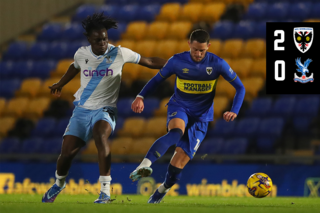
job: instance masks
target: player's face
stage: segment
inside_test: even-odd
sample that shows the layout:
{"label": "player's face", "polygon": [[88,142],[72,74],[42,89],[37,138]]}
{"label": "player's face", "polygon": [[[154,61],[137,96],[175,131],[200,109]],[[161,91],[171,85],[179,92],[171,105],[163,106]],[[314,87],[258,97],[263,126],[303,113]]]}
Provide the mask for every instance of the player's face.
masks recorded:
{"label": "player's face", "polygon": [[194,61],[199,62],[204,58],[208,49],[210,45],[210,43],[200,43],[197,41],[192,41],[192,43],[191,44],[189,40],[188,43],[190,48],[190,52],[191,56]]}
{"label": "player's face", "polygon": [[93,30],[88,37],[88,40],[91,45],[92,50],[94,54],[98,55],[102,55],[106,52],[108,45],[108,38],[107,31],[106,29],[103,29],[99,30]]}

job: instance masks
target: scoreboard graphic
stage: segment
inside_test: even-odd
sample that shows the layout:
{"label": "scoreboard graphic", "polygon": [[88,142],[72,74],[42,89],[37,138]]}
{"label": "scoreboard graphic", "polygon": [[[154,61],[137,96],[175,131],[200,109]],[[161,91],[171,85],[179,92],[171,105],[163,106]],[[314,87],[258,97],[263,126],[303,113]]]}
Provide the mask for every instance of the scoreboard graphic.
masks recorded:
{"label": "scoreboard graphic", "polygon": [[267,44],[267,69],[266,94],[320,94],[320,36],[320,23],[306,22],[271,22],[267,24],[266,46]]}

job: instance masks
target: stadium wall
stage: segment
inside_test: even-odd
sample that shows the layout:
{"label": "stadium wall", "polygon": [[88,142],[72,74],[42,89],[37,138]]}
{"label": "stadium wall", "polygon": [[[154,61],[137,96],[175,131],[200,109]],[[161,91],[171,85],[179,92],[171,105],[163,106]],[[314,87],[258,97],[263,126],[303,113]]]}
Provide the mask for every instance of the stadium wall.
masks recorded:
{"label": "stadium wall", "polygon": [[[292,165],[231,165],[190,164],[184,169],[181,181],[171,189],[168,195],[175,196],[179,195],[200,196],[221,196],[228,197],[232,196],[243,197],[250,197],[246,187],[247,180],[252,173],[261,172],[268,174],[272,179],[274,186],[273,190],[270,196],[295,196],[314,195],[319,194],[320,183],[312,182],[305,182],[309,178],[320,177],[320,166]],[[53,183],[56,164],[52,163],[0,163],[0,194],[9,193],[43,194]],[[154,172],[152,176],[133,183],[129,178],[129,173],[135,169],[138,165],[133,163],[117,163],[112,165],[111,176],[112,174],[112,194],[140,194],[147,195],[151,194],[164,179],[167,168],[167,164],[153,164]],[[67,181],[67,186],[63,193],[68,194],[76,194],[99,193],[100,189],[98,164],[94,163],[76,163],[71,167]]]}

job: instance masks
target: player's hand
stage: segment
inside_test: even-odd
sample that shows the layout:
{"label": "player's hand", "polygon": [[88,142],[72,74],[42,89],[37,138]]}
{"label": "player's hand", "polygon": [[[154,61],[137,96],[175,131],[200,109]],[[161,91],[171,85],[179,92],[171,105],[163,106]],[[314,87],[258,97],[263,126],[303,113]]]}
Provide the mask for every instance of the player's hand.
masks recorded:
{"label": "player's hand", "polygon": [[51,89],[51,94],[55,96],[60,97],[61,93],[62,87],[59,83],[56,83],[51,86],[49,86],[50,91]]}
{"label": "player's hand", "polygon": [[227,113],[226,111],[223,115],[224,120],[228,122],[231,121],[233,121],[237,116],[237,114],[232,112],[227,111]]}
{"label": "player's hand", "polygon": [[144,109],[144,103],[142,98],[140,97],[136,97],[136,98],[133,102],[131,108],[135,113],[141,113]]}

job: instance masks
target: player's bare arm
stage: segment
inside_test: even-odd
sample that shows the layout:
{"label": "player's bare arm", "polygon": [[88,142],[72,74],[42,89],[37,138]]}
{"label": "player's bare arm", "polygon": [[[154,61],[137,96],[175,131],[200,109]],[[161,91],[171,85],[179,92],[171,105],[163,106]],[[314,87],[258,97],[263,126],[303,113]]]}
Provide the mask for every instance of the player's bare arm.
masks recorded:
{"label": "player's bare arm", "polygon": [[145,57],[141,56],[141,58],[139,62],[140,65],[153,69],[160,69],[165,65],[166,61],[167,60],[157,57]]}
{"label": "player's bare arm", "polygon": [[56,96],[60,97],[62,88],[80,72],[80,69],[77,69],[75,68],[73,62],[69,67],[67,71],[60,80],[60,81],[56,83],[51,86],[49,86],[50,91],[51,89],[51,94],[55,95]]}

